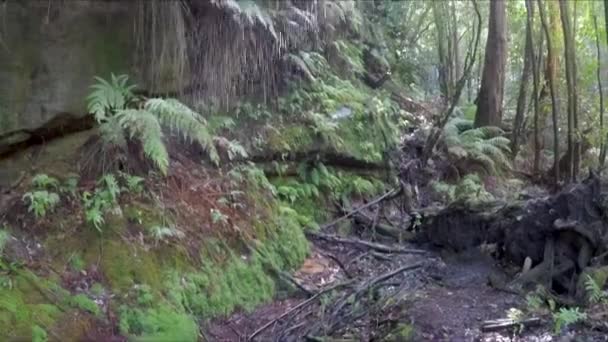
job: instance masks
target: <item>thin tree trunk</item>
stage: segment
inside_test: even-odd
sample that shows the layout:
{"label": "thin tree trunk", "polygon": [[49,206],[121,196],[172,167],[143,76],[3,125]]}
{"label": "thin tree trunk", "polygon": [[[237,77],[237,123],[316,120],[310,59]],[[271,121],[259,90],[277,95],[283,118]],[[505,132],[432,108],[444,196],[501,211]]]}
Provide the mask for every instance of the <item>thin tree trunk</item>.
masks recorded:
{"label": "thin tree trunk", "polygon": [[[534,162],[533,171],[534,175],[539,174],[540,168],[540,156],[539,131],[539,100],[538,96],[539,80],[539,73],[540,63],[538,65],[534,51],[532,33],[534,25],[534,4],[533,0],[526,0],[525,4],[527,11],[527,27],[530,30],[526,32],[530,34],[529,39],[526,44],[529,42],[531,46],[532,68],[533,82],[533,94],[532,94],[534,110]],[[538,43],[542,48],[542,40]],[[540,62],[540,55],[541,57],[540,49],[538,58]]]}
{"label": "thin tree trunk", "polygon": [[526,1],[526,6],[528,14],[528,19],[526,23],[526,40],[524,50],[524,64],[521,77],[518,97],[517,102],[516,112],[512,134],[511,143],[512,158],[515,159],[519,150],[519,142],[522,132],[526,107],[527,95],[529,79],[534,63],[534,56],[532,36],[532,20],[529,18],[534,16],[534,7],[530,7],[527,0]]}
{"label": "thin tree trunk", "polygon": [[423,151],[421,159],[421,165],[426,165],[442,133],[444,128],[454,111],[459,100],[467,80],[471,76],[471,72],[475,63],[477,55],[481,31],[482,18],[476,0],[471,0],[477,19],[477,28],[474,33],[468,47],[467,54],[464,60],[462,75],[455,86],[455,91],[453,97],[448,99],[447,107],[446,108],[437,119],[437,121],[427,139]]}
{"label": "thin tree trunk", "polygon": [[594,25],[596,36],[597,64],[596,74],[599,93],[599,103],[600,109],[599,113],[600,149],[599,160],[598,160],[600,169],[604,167],[606,155],[606,142],[604,136],[604,104],[603,89],[601,79],[601,57],[600,38],[600,34],[597,21],[597,17],[595,14],[593,17]]}
{"label": "thin tree trunk", "polygon": [[432,1],[432,9],[436,28],[439,63],[439,80],[441,92],[448,100],[450,99],[449,72],[448,47],[446,46],[447,36],[443,7],[443,3],[438,1]]}
{"label": "thin tree trunk", "polygon": [[[554,172],[554,184],[556,188],[558,186],[560,177],[559,162],[560,155],[559,150],[558,123],[558,105],[557,101],[554,76],[550,71],[548,74],[548,81],[550,90],[552,107],[552,115],[554,139],[554,166],[553,164]],[[541,0],[537,0],[542,25],[546,36],[548,63],[554,62],[553,56],[552,39],[544,9],[544,6]]]}
{"label": "thin tree trunk", "polygon": [[578,148],[575,146],[580,144],[575,139],[575,134],[577,134],[577,105],[576,82],[576,74],[575,51],[568,4],[565,0],[560,0],[559,5],[563,31],[565,49],[564,53],[566,68],[567,93],[568,103],[568,133],[567,137],[568,145],[567,153],[568,157],[568,177],[571,182],[576,181],[577,175],[577,162]]}
{"label": "thin tree trunk", "polygon": [[503,0],[493,0],[490,4],[489,26],[482,79],[478,97],[477,110],[475,118],[475,127],[488,126],[500,126],[502,119],[502,110],[503,102],[507,44],[506,37],[506,2]]}

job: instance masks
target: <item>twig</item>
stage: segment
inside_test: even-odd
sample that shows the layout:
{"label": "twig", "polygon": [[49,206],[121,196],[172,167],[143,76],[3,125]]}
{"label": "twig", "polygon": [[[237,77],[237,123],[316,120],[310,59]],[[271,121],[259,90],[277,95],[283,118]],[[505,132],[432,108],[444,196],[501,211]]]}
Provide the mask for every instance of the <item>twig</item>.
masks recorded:
{"label": "twig", "polygon": [[493,332],[505,329],[519,326],[528,327],[540,325],[542,319],[535,317],[521,320],[503,319],[497,320],[487,321],[482,325],[481,330],[483,332]]}
{"label": "twig", "polygon": [[428,252],[424,250],[414,249],[409,249],[398,247],[393,247],[378,243],[375,243],[363,240],[352,238],[353,239],[343,238],[337,236],[319,233],[306,232],[306,234],[314,238],[325,240],[331,242],[354,245],[362,246],[371,249],[384,253],[409,254],[425,254]]}
{"label": "twig", "polygon": [[322,295],[326,293],[334,290],[338,288],[347,286],[353,283],[353,280],[348,280],[348,281],[337,284],[324,289],[318,292],[310,298],[302,302],[266,324],[258,329],[253,333],[249,336],[248,341],[252,341],[255,337],[272,325],[290,314],[306,306],[311,303],[315,300]]}

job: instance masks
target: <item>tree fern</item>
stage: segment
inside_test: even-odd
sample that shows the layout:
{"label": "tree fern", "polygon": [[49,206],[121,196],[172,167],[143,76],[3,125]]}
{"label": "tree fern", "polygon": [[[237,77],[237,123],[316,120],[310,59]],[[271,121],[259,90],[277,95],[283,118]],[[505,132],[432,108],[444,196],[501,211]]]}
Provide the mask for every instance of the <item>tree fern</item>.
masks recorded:
{"label": "tree fern", "polygon": [[460,118],[450,120],[444,129],[444,133],[443,137],[445,145],[448,146],[448,152],[459,150],[458,157],[481,163],[488,172],[493,173],[510,169],[510,161],[508,157],[510,151],[509,140],[501,135],[505,134],[500,128],[491,126],[485,127],[473,128],[473,121]]}

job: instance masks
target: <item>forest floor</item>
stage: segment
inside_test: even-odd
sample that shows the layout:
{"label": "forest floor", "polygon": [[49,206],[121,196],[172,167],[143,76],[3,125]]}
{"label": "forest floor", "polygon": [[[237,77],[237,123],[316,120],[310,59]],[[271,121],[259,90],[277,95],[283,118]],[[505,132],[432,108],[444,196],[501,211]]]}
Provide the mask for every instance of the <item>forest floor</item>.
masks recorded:
{"label": "forest floor", "polygon": [[[382,253],[358,244],[329,242],[311,238],[312,254],[292,278],[303,290],[262,306],[251,312],[238,312],[226,318],[214,320],[202,328],[208,341],[478,341],[608,341],[608,336],[580,327],[574,327],[557,335],[553,334],[553,324],[549,311],[535,315],[540,321],[539,325],[519,330],[512,327],[493,332],[482,332],[483,322],[507,318],[509,310],[527,311],[526,299],[520,295],[497,289],[489,279],[505,278],[506,274],[494,258],[477,249],[455,255],[427,249],[425,254],[393,253]],[[389,277],[381,277],[404,265],[421,265],[421,267],[401,272]],[[367,289],[367,295],[357,297],[357,290],[379,278],[384,278]],[[342,289],[336,285],[353,281],[355,290]],[[399,244],[398,248],[415,248],[420,246]],[[319,338],[315,336],[332,336],[332,340]],[[323,292],[336,286],[336,291]]]}

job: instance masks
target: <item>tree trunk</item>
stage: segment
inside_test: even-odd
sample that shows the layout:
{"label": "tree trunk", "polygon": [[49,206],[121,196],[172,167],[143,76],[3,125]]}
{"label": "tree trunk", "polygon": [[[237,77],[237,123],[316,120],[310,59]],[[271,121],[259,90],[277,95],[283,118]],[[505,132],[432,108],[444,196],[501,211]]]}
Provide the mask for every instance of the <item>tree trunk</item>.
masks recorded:
{"label": "tree trunk", "polygon": [[603,89],[601,79],[601,57],[600,38],[600,34],[597,21],[597,17],[595,14],[593,17],[596,36],[597,62],[597,68],[596,72],[599,94],[600,107],[599,118],[600,128],[599,126],[600,134],[600,145],[599,164],[600,169],[605,165],[606,151],[606,142],[604,136],[604,106]]}
{"label": "tree trunk", "polygon": [[432,1],[432,9],[436,28],[439,63],[439,81],[441,92],[446,99],[450,99],[451,95],[450,86],[450,81],[449,52],[449,48],[446,43],[449,41],[446,24],[446,19],[444,13],[443,3],[438,1]]}
{"label": "tree trunk", "polygon": [[[527,28],[529,28],[526,33],[530,33],[529,40],[527,40],[526,44],[530,43],[531,48],[533,83],[533,93],[532,95],[534,111],[534,158],[533,171],[534,175],[539,174],[540,168],[540,154],[539,131],[539,100],[538,96],[540,63],[537,64],[537,59],[534,52],[532,33],[534,26],[534,4],[533,0],[526,0],[525,4],[527,11]],[[542,55],[539,49],[538,62],[539,62]],[[539,41],[539,46],[542,46],[542,41]]]}
{"label": "tree trunk", "polygon": [[507,56],[506,51],[507,44],[506,37],[506,1],[502,0],[492,0],[490,5],[489,28],[485,54],[484,68],[477,103],[477,110],[475,118],[475,127],[488,126],[500,126],[502,119],[502,106],[504,91],[504,86],[506,59]]}
{"label": "tree trunk", "polygon": [[511,144],[512,158],[515,159],[519,150],[519,138],[521,137],[526,109],[527,93],[530,74],[535,65],[532,36],[532,20],[529,18],[533,18],[534,14],[534,7],[529,5],[529,0],[526,0],[527,17],[526,28],[526,40],[524,50],[524,64],[521,77],[518,97],[517,102],[516,112],[512,134]]}
{"label": "tree trunk", "polygon": [[[557,187],[560,178],[559,171],[559,148],[558,125],[558,105],[555,86],[554,74],[551,72],[547,72],[547,79],[550,89],[552,108],[552,115],[554,139],[554,166],[553,164],[554,171],[554,185]],[[538,2],[539,12],[547,43],[547,62],[551,63],[555,62],[553,52],[552,39],[544,9],[544,6],[541,0],[537,0]],[[551,66],[546,66],[549,71]]]}
{"label": "tree trunk", "polygon": [[576,181],[577,175],[577,169],[578,149],[576,146],[580,144],[574,140],[577,133],[577,105],[576,82],[576,69],[574,39],[570,19],[569,8],[568,3],[564,0],[560,0],[559,5],[565,46],[564,53],[566,69],[567,92],[568,104],[568,132],[567,136],[568,146],[567,153],[569,162],[567,171],[568,179],[572,182]]}

